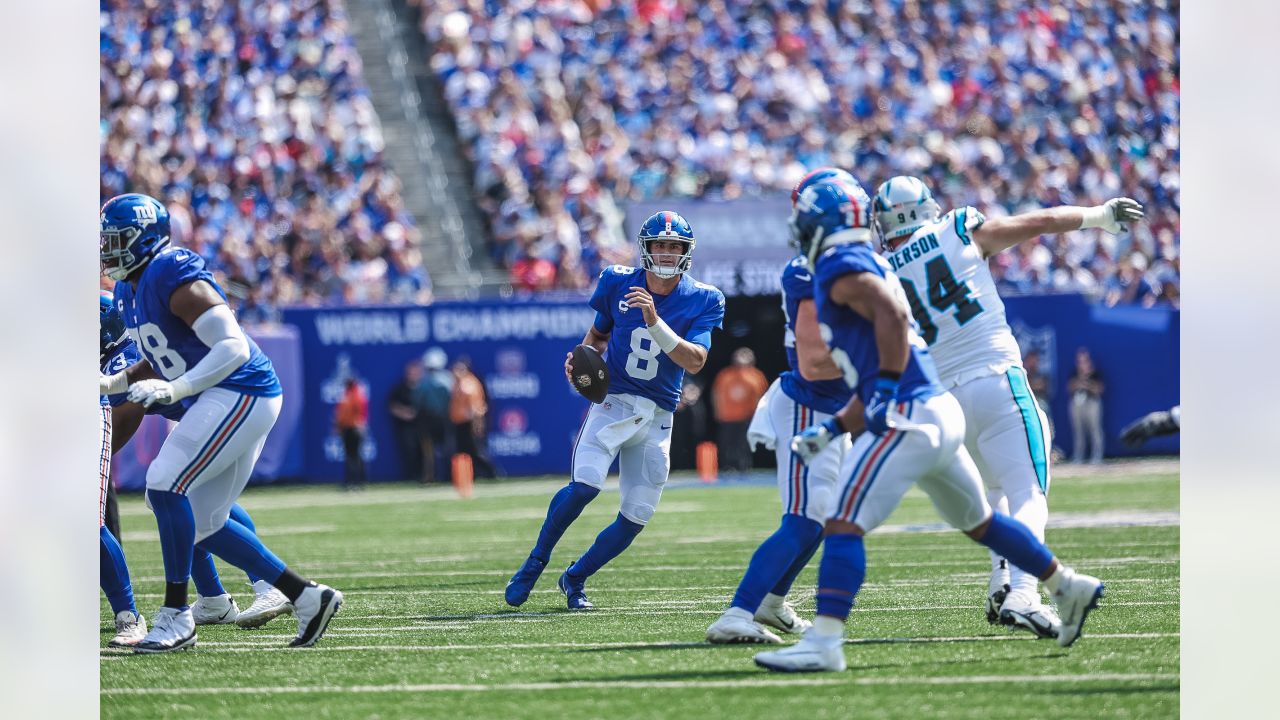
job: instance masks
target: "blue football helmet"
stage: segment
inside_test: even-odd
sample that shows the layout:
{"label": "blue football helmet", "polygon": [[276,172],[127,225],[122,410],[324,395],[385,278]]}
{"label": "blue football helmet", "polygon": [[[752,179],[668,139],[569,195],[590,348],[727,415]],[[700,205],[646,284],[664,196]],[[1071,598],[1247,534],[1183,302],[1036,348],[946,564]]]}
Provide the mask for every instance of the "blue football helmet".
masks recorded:
{"label": "blue football helmet", "polygon": [[[696,242],[691,226],[681,215],[672,211],[660,211],[650,216],[642,225],[638,235],[638,240],[643,268],[661,277],[672,277],[688,272],[692,263],[692,255]],[[654,240],[675,240],[685,243],[685,253],[678,255],[667,253],[654,254],[649,251],[649,243]],[[655,257],[676,257],[674,266],[659,265]]]}
{"label": "blue football helmet", "polygon": [[115,306],[113,294],[104,290],[100,294],[100,362],[104,360],[111,351],[128,339],[123,319],[121,315]]}
{"label": "blue football helmet", "polygon": [[100,221],[100,260],[102,274],[116,281],[125,279],[168,245],[170,240],[170,219],[166,208],[161,202],[147,195],[132,193],[113,197],[102,207]]}
{"label": "blue football helmet", "polygon": [[815,265],[817,256],[825,249],[838,244],[853,242],[873,242],[872,220],[870,216],[871,200],[863,188],[855,181],[828,180],[809,186],[800,193],[789,223],[793,244],[800,253],[806,256],[811,266]]}
{"label": "blue football helmet", "polygon": [[794,209],[800,195],[804,190],[813,185],[828,180],[841,180],[857,185],[857,180],[848,172],[837,167],[827,166],[812,170],[802,178],[793,189],[791,195],[791,204]]}

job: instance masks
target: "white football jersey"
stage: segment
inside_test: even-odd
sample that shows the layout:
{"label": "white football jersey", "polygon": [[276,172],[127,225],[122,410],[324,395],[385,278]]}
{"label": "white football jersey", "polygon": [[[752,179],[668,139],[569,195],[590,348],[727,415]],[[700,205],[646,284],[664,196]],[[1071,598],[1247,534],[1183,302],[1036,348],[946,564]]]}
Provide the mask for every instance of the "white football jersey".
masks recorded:
{"label": "white football jersey", "polygon": [[884,255],[900,280],[944,387],[950,388],[986,375],[1003,373],[1011,367],[1021,367],[1021,353],[1006,320],[1005,309],[980,248],[972,242],[971,233],[985,222],[983,215],[971,206],[950,211],[935,223],[923,226],[893,250],[885,250]]}

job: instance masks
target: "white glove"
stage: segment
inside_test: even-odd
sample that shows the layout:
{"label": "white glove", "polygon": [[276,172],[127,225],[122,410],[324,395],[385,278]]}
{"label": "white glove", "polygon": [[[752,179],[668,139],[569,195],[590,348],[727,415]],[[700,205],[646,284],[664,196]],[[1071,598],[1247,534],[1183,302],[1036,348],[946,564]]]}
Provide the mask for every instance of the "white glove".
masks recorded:
{"label": "white glove", "polygon": [[157,402],[163,405],[170,405],[179,399],[172,384],[168,381],[159,379],[147,379],[136,382],[129,387],[127,399],[132,402],[139,403],[148,408]]}
{"label": "white glove", "polygon": [[837,427],[834,417],[823,423],[806,428],[792,438],[790,445],[791,450],[807,464],[823,450],[836,437],[845,433]]}
{"label": "white glove", "polygon": [[1093,228],[1100,228],[1111,234],[1115,234],[1128,230],[1127,223],[1139,221],[1145,218],[1143,207],[1137,202],[1128,198],[1121,197],[1112,199],[1101,205],[1085,209],[1080,229]]}

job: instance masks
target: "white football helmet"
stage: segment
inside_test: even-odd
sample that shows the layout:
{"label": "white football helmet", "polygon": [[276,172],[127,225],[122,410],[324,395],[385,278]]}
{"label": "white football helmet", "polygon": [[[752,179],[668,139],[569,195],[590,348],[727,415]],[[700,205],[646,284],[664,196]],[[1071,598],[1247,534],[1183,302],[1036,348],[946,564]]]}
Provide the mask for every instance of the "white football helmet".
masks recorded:
{"label": "white football helmet", "polygon": [[937,221],[940,215],[940,208],[927,185],[920,179],[908,176],[896,176],[885,182],[878,188],[873,203],[873,212],[883,242],[910,235],[925,225]]}

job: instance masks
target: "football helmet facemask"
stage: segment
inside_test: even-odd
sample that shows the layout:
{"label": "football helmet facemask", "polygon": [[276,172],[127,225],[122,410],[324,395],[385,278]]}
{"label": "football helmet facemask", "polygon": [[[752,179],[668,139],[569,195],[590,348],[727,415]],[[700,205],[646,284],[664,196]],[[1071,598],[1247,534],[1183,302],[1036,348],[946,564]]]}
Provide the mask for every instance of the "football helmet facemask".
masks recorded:
{"label": "football helmet facemask", "polygon": [[[672,211],[660,211],[650,216],[642,225],[637,239],[640,250],[643,269],[664,278],[677,276],[686,272],[691,268],[692,256],[696,242],[691,226],[681,215]],[[685,250],[683,254],[662,253],[651,253],[649,249],[650,242],[656,240],[677,241],[685,243]],[[658,262],[659,257],[676,257],[675,265],[663,265]]]}
{"label": "football helmet facemask", "polygon": [[117,281],[123,280],[143,265],[170,243],[170,219],[166,208],[161,202],[147,195],[132,193],[113,197],[102,207],[100,219],[100,259],[102,275]]}

